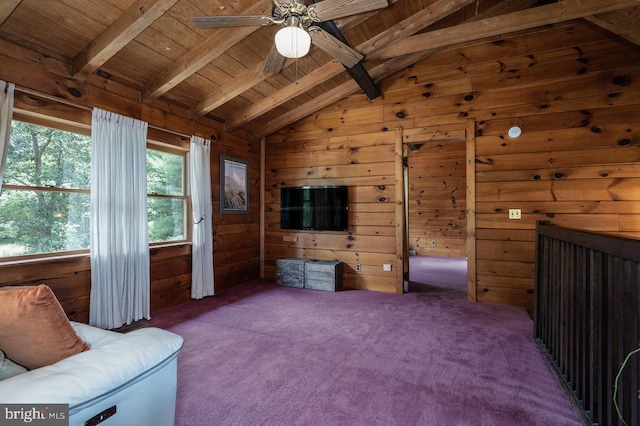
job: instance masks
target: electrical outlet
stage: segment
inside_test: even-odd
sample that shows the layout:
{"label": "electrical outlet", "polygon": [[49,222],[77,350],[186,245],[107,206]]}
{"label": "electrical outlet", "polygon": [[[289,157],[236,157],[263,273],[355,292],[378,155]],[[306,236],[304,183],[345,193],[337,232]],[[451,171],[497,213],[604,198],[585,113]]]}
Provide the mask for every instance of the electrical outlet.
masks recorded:
{"label": "electrical outlet", "polygon": [[517,220],[521,219],[521,209],[509,209],[509,219],[513,220]]}
{"label": "electrical outlet", "polygon": [[361,264],[356,264],[356,269],[355,267],[356,272],[360,272],[361,270]]}
{"label": "electrical outlet", "polygon": [[383,264],[383,271],[388,272],[392,270],[392,265],[390,264]]}

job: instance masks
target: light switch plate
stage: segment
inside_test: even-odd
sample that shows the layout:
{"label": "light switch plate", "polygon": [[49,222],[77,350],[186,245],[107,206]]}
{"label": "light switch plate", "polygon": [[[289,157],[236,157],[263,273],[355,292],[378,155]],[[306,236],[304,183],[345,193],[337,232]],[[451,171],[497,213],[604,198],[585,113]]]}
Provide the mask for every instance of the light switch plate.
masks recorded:
{"label": "light switch plate", "polygon": [[388,272],[392,270],[392,265],[390,264],[383,264],[383,271]]}

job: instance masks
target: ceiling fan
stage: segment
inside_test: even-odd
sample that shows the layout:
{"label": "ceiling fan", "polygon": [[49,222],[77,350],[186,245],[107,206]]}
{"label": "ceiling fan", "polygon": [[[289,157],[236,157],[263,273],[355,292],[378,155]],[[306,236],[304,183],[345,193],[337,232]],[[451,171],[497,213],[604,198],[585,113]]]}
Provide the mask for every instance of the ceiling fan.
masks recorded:
{"label": "ceiling fan", "polygon": [[278,25],[282,28],[276,33],[274,45],[265,63],[264,73],[275,73],[279,72],[286,58],[299,58],[305,56],[309,51],[311,43],[332,56],[350,69],[363,59],[362,55],[315,24],[339,18],[380,9],[388,6],[388,0],[326,0],[306,6],[301,0],[272,0],[274,4],[272,15],[206,16],[192,18],[196,26],[200,28],[215,28],[245,26],[265,26]]}

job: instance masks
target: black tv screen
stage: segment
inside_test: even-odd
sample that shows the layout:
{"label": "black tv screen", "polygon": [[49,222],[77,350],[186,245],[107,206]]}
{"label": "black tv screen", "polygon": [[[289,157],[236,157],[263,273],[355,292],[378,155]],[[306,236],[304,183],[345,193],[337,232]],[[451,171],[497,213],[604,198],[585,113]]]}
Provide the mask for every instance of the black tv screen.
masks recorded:
{"label": "black tv screen", "polygon": [[346,186],[307,186],[303,187],[297,187],[281,188],[281,194],[280,203],[281,229],[346,231],[348,226],[348,191]]}

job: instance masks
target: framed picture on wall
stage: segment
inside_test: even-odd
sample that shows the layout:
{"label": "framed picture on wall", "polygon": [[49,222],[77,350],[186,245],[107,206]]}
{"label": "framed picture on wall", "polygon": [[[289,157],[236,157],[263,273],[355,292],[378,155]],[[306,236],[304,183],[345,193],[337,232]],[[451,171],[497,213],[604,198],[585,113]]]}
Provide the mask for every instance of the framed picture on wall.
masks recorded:
{"label": "framed picture on wall", "polygon": [[222,155],[220,157],[220,180],[221,184],[220,193],[220,210],[221,214],[244,214],[248,213],[249,205],[249,191],[248,184],[249,180],[248,173],[248,162],[246,161]]}

